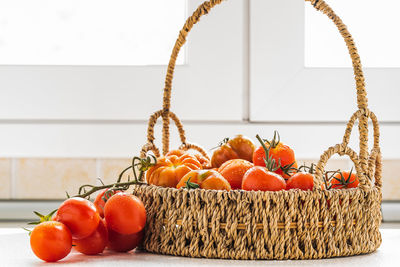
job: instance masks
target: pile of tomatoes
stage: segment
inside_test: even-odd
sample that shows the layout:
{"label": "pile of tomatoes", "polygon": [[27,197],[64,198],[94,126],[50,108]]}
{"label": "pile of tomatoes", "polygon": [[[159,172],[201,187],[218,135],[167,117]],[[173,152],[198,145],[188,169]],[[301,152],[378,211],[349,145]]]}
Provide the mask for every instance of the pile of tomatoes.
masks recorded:
{"label": "pile of tomatoes", "polygon": [[[238,135],[231,139],[225,138],[214,151],[211,160],[199,154],[192,154],[183,150],[174,150],[157,159],[155,163],[135,157],[131,166],[123,171],[120,176],[127,170],[131,168],[135,173],[135,159],[139,159],[142,164],[140,168],[140,177],[146,170],[146,179],[148,184],[166,187],[197,189],[266,191],[295,190],[312,190],[314,186],[314,167],[298,166],[293,148],[280,141],[279,135],[276,131],[272,140],[264,140],[256,136],[260,144],[257,149],[252,140],[242,135]],[[118,252],[125,252],[135,249],[143,238],[146,221],[146,210],[141,200],[135,196],[124,192],[129,186],[123,189],[117,189],[120,178],[117,183],[96,189],[106,188],[98,195],[93,203],[86,198],[78,197],[69,198],[61,204],[53,218],[53,213],[46,216],[37,213],[41,218],[40,223],[31,231],[30,238],[31,247],[36,256],[45,261],[52,262],[57,261],[67,256],[73,247],[79,252],[89,255],[101,254],[106,248]],[[324,189],[341,189],[357,187],[359,183],[357,175],[351,172],[334,171],[329,179],[326,171]],[[136,180],[128,184],[133,184],[140,181]]]}
{"label": "pile of tomatoes", "polygon": [[[291,190],[289,189],[310,190],[314,189],[314,171],[313,166],[309,167],[305,166],[298,167],[294,151],[290,146],[280,141],[279,133],[275,132],[272,140],[264,140],[257,136],[260,145],[256,148],[252,140],[242,135],[238,135],[231,139],[225,138],[214,151],[210,160],[199,154],[194,154],[181,150],[174,150],[157,159],[157,163],[146,172],[147,183],[159,186],[192,189],[237,190],[270,191]],[[359,182],[357,175],[350,172],[335,171],[331,177],[325,176],[325,189],[335,188],[339,189],[357,187]]]}
{"label": "pile of tomatoes", "polygon": [[41,216],[41,222],[30,232],[30,242],[32,250],[37,257],[48,262],[55,262],[67,256],[73,247],[79,252],[88,255],[93,255],[102,253],[107,246],[110,250],[118,252],[126,252],[132,250],[138,246],[143,237],[144,228],[146,221],[146,213],[144,205],[140,199],[130,194],[109,189],[106,189],[98,195],[93,203],[85,198],[77,197],[70,198],[63,202],[58,209],[54,217],[48,216]]}

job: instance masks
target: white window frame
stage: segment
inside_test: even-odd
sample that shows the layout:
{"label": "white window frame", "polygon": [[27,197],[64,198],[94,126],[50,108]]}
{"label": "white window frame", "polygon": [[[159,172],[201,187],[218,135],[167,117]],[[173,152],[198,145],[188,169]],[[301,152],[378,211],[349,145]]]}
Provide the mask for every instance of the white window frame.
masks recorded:
{"label": "white window frame", "polygon": [[[257,122],[300,122],[343,122],[348,120],[353,112],[357,110],[355,83],[352,68],[304,68],[304,52],[305,2],[301,0],[286,0],[276,1],[252,0],[250,6],[251,17],[250,42],[250,67],[251,71],[250,80],[251,103],[250,120]],[[397,103],[398,99],[392,97],[398,90],[400,83],[400,68],[364,68],[365,77],[370,109],[374,111],[381,122],[400,123],[400,107]],[[321,13],[321,19],[330,19],[325,15]],[[342,38],[338,30],[336,38]],[[302,98],[305,102],[301,103],[296,100]],[[325,1],[329,4],[329,0]]]}
{"label": "white window frame", "polygon": [[[161,108],[162,93],[167,66],[0,66],[0,120],[53,120],[58,121],[81,120],[147,120],[152,113]],[[177,67],[174,80],[172,109],[181,118],[188,120],[214,120],[237,121],[242,120],[243,62],[243,20],[244,16],[243,7],[245,3],[241,0],[233,0],[223,4],[223,8],[218,7],[195,27],[189,38],[187,45],[187,64]],[[188,14],[192,13],[194,9],[204,1],[200,0],[188,0]],[[218,106],[222,98],[228,100],[223,109]]]}

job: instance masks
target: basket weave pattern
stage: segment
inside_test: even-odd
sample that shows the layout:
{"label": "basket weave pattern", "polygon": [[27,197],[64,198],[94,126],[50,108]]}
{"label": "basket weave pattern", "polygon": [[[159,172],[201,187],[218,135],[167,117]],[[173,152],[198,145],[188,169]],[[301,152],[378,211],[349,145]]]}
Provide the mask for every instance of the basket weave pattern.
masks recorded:
{"label": "basket weave pattern", "polygon": [[[147,251],[164,254],[197,257],[233,259],[311,259],[355,255],[374,251],[382,244],[379,229],[381,221],[381,175],[382,171],[379,138],[379,125],[375,114],[369,110],[360,59],[352,37],[341,20],[323,0],[307,0],[318,10],[325,14],[334,22],[345,41],[352,60],[356,85],[358,110],[351,117],[347,125],[342,142],[327,149],[321,156],[316,168],[313,191],[292,190],[288,191],[270,192],[233,190],[229,191],[204,190],[200,189],[194,190],[167,188],[150,185],[134,185],[133,193],[141,198],[145,204],[147,212],[147,220],[144,247]],[[176,41],[168,67],[164,90],[163,109],[154,113],[149,120],[147,142],[140,151],[143,158],[150,150],[158,157],[161,153],[154,143],[154,126],[160,117],[163,122],[163,155],[169,151],[169,126],[172,119],[177,127],[182,144],[180,148],[185,150],[194,149],[208,157],[205,151],[199,146],[187,142],[183,126],[179,119],[170,109],[171,89],[176,60],[181,48],[185,43],[188,34],[195,24],[216,5],[220,4],[223,0],[209,0],[200,5],[187,20]],[[338,189],[325,190],[321,188],[323,179],[324,167],[333,154],[346,155],[351,159],[355,166],[360,183],[358,188],[342,190]],[[359,154],[348,146],[353,127],[358,121],[359,139]],[[374,144],[372,150],[368,149],[368,119],[372,120]]]}

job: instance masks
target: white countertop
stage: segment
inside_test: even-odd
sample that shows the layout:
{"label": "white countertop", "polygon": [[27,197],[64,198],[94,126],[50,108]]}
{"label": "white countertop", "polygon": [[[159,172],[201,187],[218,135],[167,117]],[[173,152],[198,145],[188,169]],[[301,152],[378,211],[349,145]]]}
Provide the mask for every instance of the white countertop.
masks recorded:
{"label": "white countertop", "polygon": [[[77,252],[73,252],[58,263],[79,266],[94,266],[99,267],[112,265],[113,267],[122,266],[163,266],[168,267],[187,266],[194,267],[199,266],[204,267],[227,266],[242,266],[251,264],[251,266],[295,266],[299,265],[328,267],[329,266],[361,266],[365,267],[386,266],[395,266],[399,263],[397,257],[399,255],[400,241],[400,229],[382,229],[383,242],[381,246],[375,253],[357,256],[319,260],[289,261],[243,261],[227,260],[195,259],[191,258],[157,255],[143,252],[117,253],[107,252],[98,256],[89,256],[83,255]],[[45,263],[35,257],[30,248],[28,235],[26,231],[18,228],[0,228],[0,266],[50,266],[54,264]]]}

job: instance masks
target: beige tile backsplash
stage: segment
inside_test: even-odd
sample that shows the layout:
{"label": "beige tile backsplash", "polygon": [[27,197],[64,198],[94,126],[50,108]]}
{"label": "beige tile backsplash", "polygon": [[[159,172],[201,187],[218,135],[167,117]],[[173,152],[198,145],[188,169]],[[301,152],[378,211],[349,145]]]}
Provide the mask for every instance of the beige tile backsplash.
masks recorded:
{"label": "beige tile backsplash", "polygon": [[383,164],[383,168],[382,181],[383,185],[382,189],[383,193],[383,198],[386,200],[400,200],[400,160],[384,160]]}
{"label": "beige tile backsplash", "polygon": [[25,198],[30,199],[39,199],[43,198],[48,199],[61,199],[66,197],[66,190],[71,195],[76,193],[79,185],[90,183],[92,184],[96,182],[96,159],[16,159],[15,166],[15,176],[13,177],[15,186],[14,190],[16,199],[21,199]]}
{"label": "beige tile backsplash", "polygon": [[11,176],[12,178],[11,171],[11,160],[9,159],[0,158],[0,199],[7,199],[11,198]]}
{"label": "beige tile backsplash", "polygon": [[[97,178],[101,178],[104,183],[111,183],[115,181],[122,170],[131,164],[131,159],[64,159],[60,158],[54,159],[10,159],[0,158],[0,199],[61,199],[65,198],[65,191],[68,191],[71,195],[76,193],[79,186],[86,183],[95,184],[100,184]],[[383,167],[383,198],[386,200],[400,200],[400,159],[398,160],[384,160]],[[331,159],[326,166],[326,170],[350,169],[352,165],[348,159]],[[304,163],[309,164],[318,161],[311,159],[298,159],[299,166]],[[132,172],[128,172],[132,179]]]}
{"label": "beige tile backsplash", "polygon": [[[109,184],[115,182],[119,176],[120,174],[124,169],[132,164],[132,161],[129,159],[100,159],[98,160],[99,168],[99,177],[105,184]],[[127,171],[123,177],[123,179],[127,179],[128,175],[132,178],[132,171]]]}

